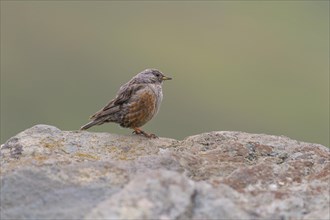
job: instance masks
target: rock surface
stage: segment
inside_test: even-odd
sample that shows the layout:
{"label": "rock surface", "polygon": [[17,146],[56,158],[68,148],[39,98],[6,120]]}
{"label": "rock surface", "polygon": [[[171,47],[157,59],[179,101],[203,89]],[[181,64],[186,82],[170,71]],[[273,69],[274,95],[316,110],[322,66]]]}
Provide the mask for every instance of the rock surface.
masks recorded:
{"label": "rock surface", "polygon": [[104,133],[94,133],[83,131],[62,131],[53,126],[37,125],[20,133],[1,146],[1,219],[217,219],[329,219],[330,155],[329,148],[321,145],[300,142],[286,137],[223,131],[206,133],[189,137],[182,141],[164,138],[150,140],[139,136],[127,136]]}

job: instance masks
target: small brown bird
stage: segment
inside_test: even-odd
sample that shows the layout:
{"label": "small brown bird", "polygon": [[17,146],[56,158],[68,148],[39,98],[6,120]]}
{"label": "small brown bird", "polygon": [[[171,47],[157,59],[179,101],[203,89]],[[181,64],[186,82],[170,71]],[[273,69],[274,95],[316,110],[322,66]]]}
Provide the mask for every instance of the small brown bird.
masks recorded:
{"label": "small brown bird", "polygon": [[155,69],[146,69],[135,76],[128,82],[121,87],[117,93],[116,97],[112,100],[103,108],[90,117],[92,121],[81,127],[80,130],[85,130],[95,125],[100,125],[107,122],[112,122],[117,123],[122,127],[134,129],[133,133],[143,135],[150,138],[156,138],[157,136],[153,134],[148,134],[139,128],[144,125],[156,115],[159,109],[163,97],[162,88],[162,81],[173,79],[165,76],[161,72]]}

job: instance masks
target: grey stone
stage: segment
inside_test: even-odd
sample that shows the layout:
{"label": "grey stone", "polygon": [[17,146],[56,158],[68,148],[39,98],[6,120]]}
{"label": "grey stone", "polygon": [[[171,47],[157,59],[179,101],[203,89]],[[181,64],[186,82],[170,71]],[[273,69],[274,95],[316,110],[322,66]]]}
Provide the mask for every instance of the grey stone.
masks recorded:
{"label": "grey stone", "polygon": [[134,135],[129,136],[81,131],[62,131],[55,127],[47,125],[37,125],[14,136],[1,146],[0,154],[1,174],[1,219],[217,219],[329,219],[330,157],[329,148],[321,145],[301,142],[281,136],[224,131],[205,133],[189,137],[181,141],[166,138],[150,139]]}
{"label": "grey stone", "polygon": [[194,189],[193,182],[182,176],[178,176],[176,172],[161,170],[157,171],[148,172],[143,175],[139,175],[134,178],[118,193],[101,203],[96,208],[92,210],[91,214],[86,217],[88,219],[98,219],[102,218],[109,219],[177,219],[185,216],[190,208],[191,200],[194,193]]}

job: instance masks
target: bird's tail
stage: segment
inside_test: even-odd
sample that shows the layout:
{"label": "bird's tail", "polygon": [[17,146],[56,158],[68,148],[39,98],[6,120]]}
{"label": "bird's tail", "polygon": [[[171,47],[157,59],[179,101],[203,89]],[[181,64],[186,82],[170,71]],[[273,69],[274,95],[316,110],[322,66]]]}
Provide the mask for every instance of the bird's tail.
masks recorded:
{"label": "bird's tail", "polygon": [[82,130],[86,130],[95,125],[99,125],[103,123],[99,121],[101,120],[95,120],[93,121],[92,121],[84,125],[79,129]]}

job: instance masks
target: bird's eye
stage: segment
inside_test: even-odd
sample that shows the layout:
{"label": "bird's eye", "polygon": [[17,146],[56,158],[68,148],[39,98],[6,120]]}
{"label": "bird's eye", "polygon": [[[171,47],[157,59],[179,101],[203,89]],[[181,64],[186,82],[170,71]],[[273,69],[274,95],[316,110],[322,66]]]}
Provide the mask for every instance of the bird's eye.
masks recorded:
{"label": "bird's eye", "polygon": [[160,77],[160,74],[159,73],[155,73],[156,78],[157,77]]}

